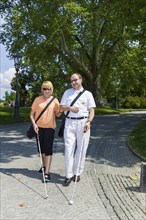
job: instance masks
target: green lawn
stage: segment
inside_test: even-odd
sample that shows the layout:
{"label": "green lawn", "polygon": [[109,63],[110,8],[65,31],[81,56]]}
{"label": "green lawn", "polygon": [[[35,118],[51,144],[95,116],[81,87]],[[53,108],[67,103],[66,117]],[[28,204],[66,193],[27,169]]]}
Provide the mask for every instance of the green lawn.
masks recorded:
{"label": "green lawn", "polygon": [[134,152],[137,153],[146,159],[146,121],[143,121],[141,122],[133,129],[128,138],[128,141]]}
{"label": "green lawn", "polygon": [[[137,126],[135,128],[131,133],[128,139],[130,145],[133,150],[134,151],[143,157],[146,158],[146,121],[142,122]],[[18,120],[14,119],[14,109],[11,107],[0,107],[0,124],[2,125],[16,123],[31,121],[29,116],[30,112],[30,107],[21,107],[19,110],[20,116]],[[95,115],[110,114],[118,114],[120,113],[130,111],[127,109],[119,109],[101,108],[96,108],[95,113],[97,114]]]}
{"label": "green lawn", "polygon": [[116,109],[108,108],[102,107],[104,108],[96,108],[95,111],[96,115],[111,114],[117,114],[131,111],[128,109]]}
{"label": "green lawn", "polygon": [[14,108],[10,107],[0,107],[0,124],[3,125],[7,124],[16,123],[30,121],[29,112],[30,114],[30,107],[21,107],[19,110],[19,115],[20,115],[19,119],[15,120],[17,119],[14,119]]}

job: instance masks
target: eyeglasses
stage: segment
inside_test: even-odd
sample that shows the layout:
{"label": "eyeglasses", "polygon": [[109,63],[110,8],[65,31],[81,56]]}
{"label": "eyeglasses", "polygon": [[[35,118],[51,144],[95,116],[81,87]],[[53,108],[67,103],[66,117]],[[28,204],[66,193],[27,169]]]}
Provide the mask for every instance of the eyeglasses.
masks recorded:
{"label": "eyeglasses", "polygon": [[73,83],[71,82],[76,82],[80,79],[74,79],[69,82]]}
{"label": "eyeglasses", "polygon": [[44,91],[49,90],[50,92],[51,88],[43,88]]}

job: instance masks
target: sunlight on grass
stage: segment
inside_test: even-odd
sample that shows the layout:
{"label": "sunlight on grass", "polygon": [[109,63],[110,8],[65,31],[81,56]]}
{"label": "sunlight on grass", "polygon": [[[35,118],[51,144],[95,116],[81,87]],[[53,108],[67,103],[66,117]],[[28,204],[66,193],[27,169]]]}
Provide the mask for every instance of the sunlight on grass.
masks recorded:
{"label": "sunlight on grass", "polygon": [[128,141],[132,149],[135,153],[137,153],[145,158],[146,158],[146,121],[143,121],[141,122],[133,129],[128,138]]}
{"label": "sunlight on grass", "polygon": [[105,114],[117,114],[127,112],[131,111],[128,109],[118,109],[104,108],[96,108],[95,111],[96,115]]}
{"label": "sunlight on grass", "polygon": [[3,125],[8,124],[21,122],[30,121],[29,112],[30,114],[30,108],[28,107],[22,107],[19,109],[19,113],[20,115],[19,119],[15,120],[17,119],[14,119],[14,109],[11,107],[0,107],[0,124]]}

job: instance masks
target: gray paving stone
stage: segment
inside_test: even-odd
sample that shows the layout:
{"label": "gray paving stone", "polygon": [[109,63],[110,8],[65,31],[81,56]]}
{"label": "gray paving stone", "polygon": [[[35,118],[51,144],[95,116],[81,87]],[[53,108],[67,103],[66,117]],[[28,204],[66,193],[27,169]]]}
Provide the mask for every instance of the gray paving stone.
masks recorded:
{"label": "gray paving stone", "polygon": [[37,172],[40,167],[40,160],[37,152],[36,145],[34,140],[29,140],[25,137],[25,133],[30,123],[19,124],[4,126],[0,129],[1,133],[1,165],[0,169],[1,187],[1,208],[0,219],[3,220],[23,220],[27,219],[42,220],[48,219],[55,220],[64,220],[68,219],[79,220],[117,220],[121,219],[128,220],[146,220],[145,211],[146,203],[145,194],[139,192],[139,179],[141,162],[129,149],[127,145],[127,136],[135,124],[141,120],[145,119],[145,114],[137,114],[116,116],[97,116],[94,121],[91,128],[92,129],[90,143],[87,154],[84,173],[81,176],[81,180],[77,185],[73,205],[69,205],[69,200],[71,199],[74,186],[73,181],[69,187],[63,187],[62,184],[65,176],[64,165],[64,149],[63,140],[55,136],[54,151],[51,173],[51,182],[47,184],[48,199],[44,199],[45,195],[44,185],[42,182],[42,175]]}

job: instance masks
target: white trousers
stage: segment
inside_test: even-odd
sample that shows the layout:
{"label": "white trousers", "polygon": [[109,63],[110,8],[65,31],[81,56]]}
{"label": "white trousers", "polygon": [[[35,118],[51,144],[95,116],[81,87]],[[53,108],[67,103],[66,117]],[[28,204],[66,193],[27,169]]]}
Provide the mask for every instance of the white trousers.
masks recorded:
{"label": "white trousers", "polygon": [[81,175],[82,171],[83,172],[85,161],[86,154],[89,142],[90,136],[90,128],[85,134],[84,131],[84,126],[87,119],[76,120],[72,119],[66,119],[65,126],[64,134],[65,152],[65,166],[66,178],[70,178],[74,175]]}

